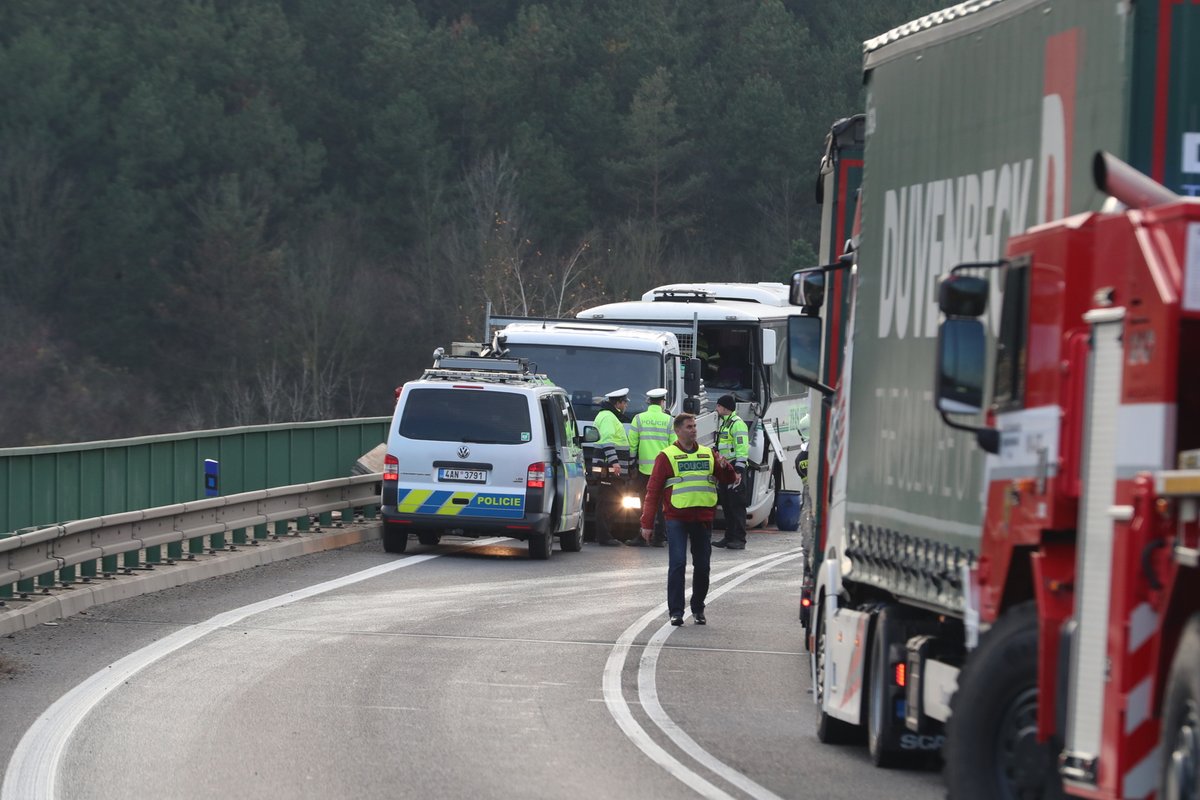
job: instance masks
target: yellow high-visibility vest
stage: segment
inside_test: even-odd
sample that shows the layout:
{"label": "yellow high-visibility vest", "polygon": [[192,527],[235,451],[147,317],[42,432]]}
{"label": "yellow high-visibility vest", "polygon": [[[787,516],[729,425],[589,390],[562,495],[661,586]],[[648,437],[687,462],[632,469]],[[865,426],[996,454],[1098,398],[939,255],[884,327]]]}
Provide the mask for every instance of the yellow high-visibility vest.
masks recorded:
{"label": "yellow high-visibility vest", "polygon": [[712,449],[698,444],[696,452],[688,453],[679,448],[676,444],[672,444],[663,451],[668,457],[674,475],[665,482],[671,489],[671,505],[676,508],[714,507],[718,500],[715,475],[715,462]]}

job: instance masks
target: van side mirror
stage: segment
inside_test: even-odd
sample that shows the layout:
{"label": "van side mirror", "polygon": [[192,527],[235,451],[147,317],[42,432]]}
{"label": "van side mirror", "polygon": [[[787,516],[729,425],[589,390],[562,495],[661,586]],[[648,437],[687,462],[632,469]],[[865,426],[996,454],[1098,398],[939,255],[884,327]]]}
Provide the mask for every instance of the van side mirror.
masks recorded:
{"label": "van side mirror", "polygon": [[594,443],[598,441],[600,437],[598,430],[596,427],[589,425],[585,429],[582,441],[585,443]]}
{"label": "van side mirror", "polygon": [[833,394],[835,390],[821,382],[820,375],[822,324],[821,318],[816,316],[797,316],[788,317],[788,372],[792,378],[825,394]]}

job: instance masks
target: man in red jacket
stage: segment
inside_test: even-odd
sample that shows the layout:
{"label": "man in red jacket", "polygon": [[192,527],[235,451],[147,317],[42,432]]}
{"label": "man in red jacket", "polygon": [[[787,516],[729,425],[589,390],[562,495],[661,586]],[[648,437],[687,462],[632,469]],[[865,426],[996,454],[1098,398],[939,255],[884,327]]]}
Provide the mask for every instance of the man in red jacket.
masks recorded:
{"label": "man in red jacket", "polygon": [[656,457],[647,487],[641,515],[641,536],[648,542],[652,536],[655,515],[661,503],[665,517],[669,556],[667,588],[670,622],[676,626],[683,625],[684,591],[687,549],[690,541],[693,564],[693,585],[690,606],[696,624],[705,625],[705,603],[710,577],[711,537],[718,483],[735,486],[740,482],[740,477],[732,465],[710,448],[698,444],[695,415],[683,413],[675,418],[673,426],[676,440]]}

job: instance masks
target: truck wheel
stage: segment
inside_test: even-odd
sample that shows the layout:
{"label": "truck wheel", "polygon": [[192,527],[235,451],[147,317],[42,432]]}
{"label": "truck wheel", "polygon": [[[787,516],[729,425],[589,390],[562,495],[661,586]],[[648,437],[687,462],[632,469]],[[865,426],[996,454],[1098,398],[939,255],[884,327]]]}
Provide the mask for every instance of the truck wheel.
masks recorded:
{"label": "truck wheel", "polygon": [[1160,741],[1164,751],[1158,796],[1162,800],[1184,800],[1193,797],[1200,780],[1200,615],[1194,615],[1187,623],[1172,663],[1161,715],[1163,719]]}
{"label": "truck wheel", "polygon": [[441,534],[431,531],[418,531],[418,540],[422,545],[431,546],[437,546],[440,542]]}
{"label": "truck wheel", "polygon": [[382,539],[385,552],[392,553],[401,554],[406,551],[408,540],[408,530],[403,526],[392,523],[383,522]]}
{"label": "truck wheel", "polygon": [[903,720],[896,717],[897,699],[903,697],[903,690],[895,686],[893,662],[889,655],[893,645],[904,639],[904,626],[895,618],[895,611],[890,608],[883,608],[874,618],[868,662],[868,696],[867,733],[868,750],[873,763],[882,768],[899,766],[904,753],[899,746],[900,737],[907,731]]}
{"label": "truck wheel", "polygon": [[830,716],[822,710],[825,674],[824,657],[826,642],[823,603],[818,606],[817,613],[816,641],[814,658],[816,666],[813,678],[815,695],[818,712],[817,739],[824,744],[853,744],[861,739],[861,729],[844,721]]}
{"label": "truck wheel", "polygon": [[1019,605],[1004,614],[982,639],[959,676],[958,688],[951,701],[951,716],[947,724],[947,739],[943,750],[948,797],[987,800],[1046,800],[1063,797],[1061,780],[1056,769],[1057,748],[1037,742],[1038,687],[1037,682],[1038,629],[1036,607],[1032,602]]}
{"label": "truck wheel", "polygon": [[553,534],[548,533],[534,533],[529,536],[528,543],[529,558],[536,560],[544,560],[549,559],[553,548]]}
{"label": "truck wheel", "polygon": [[560,545],[562,550],[566,552],[580,552],[583,548],[583,532],[581,527],[570,531],[565,531],[559,534]]}

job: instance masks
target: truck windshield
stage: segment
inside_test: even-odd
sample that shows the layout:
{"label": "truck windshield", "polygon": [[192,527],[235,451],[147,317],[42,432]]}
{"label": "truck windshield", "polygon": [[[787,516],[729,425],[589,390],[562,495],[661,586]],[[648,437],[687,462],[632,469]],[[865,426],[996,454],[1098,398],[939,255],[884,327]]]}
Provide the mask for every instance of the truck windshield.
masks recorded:
{"label": "truck windshield", "polygon": [[661,387],[663,379],[658,355],[650,352],[518,343],[509,342],[507,346],[511,356],[526,358],[535,363],[537,371],[546,374],[554,383],[567,391],[577,417],[582,420],[592,421],[605,399],[605,393],[625,387],[629,389],[630,404],[625,413],[632,416],[646,409],[645,394],[648,390]]}

